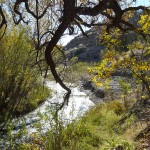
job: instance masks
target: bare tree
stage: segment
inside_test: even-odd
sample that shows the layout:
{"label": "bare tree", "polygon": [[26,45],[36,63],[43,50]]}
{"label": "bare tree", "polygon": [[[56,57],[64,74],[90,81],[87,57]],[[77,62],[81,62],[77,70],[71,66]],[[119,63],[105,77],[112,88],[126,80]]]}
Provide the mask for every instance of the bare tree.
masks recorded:
{"label": "bare tree", "polygon": [[[0,30],[5,26],[7,26],[7,22],[5,14],[6,8],[5,4],[9,5],[9,10],[11,11],[13,20],[15,24],[23,23],[27,24],[31,24],[31,21],[35,23],[36,35],[36,42],[35,40],[37,53],[36,57],[38,62],[41,55],[39,53],[44,50],[45,55],[45,59],[55,79],[67,92],[64,98],[64,102],[60,105],[59,109],[63,108],[63,105],[68,103],[69,98],[71,91],[63,82],[56,70],[55,63],[52,56],[53,50],[56,46],[58,42],[63,35],[67,30],[70,35],[73,35],[77,28],[83,33],[83,35],[87,36],[84,31],[84,27],[90,28],[94,26],[106,26],[106,30],[109,34],[110,29],[114,28],[118,28],[123,32],[131,30],[140,34],[145,37],[144,33],[132,24],[125,20],[124,16],[130,12],[141,10],[145,11],[148,13],[150,12],[147,7],[141,6],[134,7],[131,5],[125,5],[125,0],[5,0],[3,3],[1,0],[0,9]],[[131,4],[135,0],[131,0]]]}

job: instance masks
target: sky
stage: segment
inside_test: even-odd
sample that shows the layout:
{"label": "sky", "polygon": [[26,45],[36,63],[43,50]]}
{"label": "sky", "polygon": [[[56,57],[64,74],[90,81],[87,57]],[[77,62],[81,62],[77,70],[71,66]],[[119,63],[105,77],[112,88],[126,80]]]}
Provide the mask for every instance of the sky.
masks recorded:
{"label": "sky", "polygon": [[135,0],[137,1],[136,3],[137,7],[139,5],[150,6],[150,0]]}
{"label": "sky", "polygon": [[[74,35],[68,36],[70,35],[66,35],[62,37],[60,41],[60,43],[64,46],[69,42],[76,36],[78,35]],[[150,6],[150,0],[136,0],[136,3],[135,1],[134,6],[138,6],[141,5],[146,6]]]}

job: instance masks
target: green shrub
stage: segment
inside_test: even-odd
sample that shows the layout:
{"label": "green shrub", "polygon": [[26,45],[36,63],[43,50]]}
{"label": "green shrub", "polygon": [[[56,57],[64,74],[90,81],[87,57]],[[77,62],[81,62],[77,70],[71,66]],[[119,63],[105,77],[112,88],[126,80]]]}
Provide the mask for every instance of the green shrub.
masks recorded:
{"label": "green shrub", "polygon": [[112,110],[118,115],[119,115],[124,113],[126,109],[125,108],[124,103],[119,100],[115,100],[110,102],[109,103],[108,107],[107,105],[108,109]]}
{"label": "green shrub", "polygon": [[92,108],[91,110],[87,112],[87,114],[83,117],[74,121],[70,124],[69,124],[65,127],[62,122],[59,122],[55,124],[54,128],[48,132],[46,137],[44,137],[46,142],[47,150],[51,149],[53,150],[58,149],[58,145],[60,150],[76,150],[80,149],[85,150],[94,150],[98,149],[103,145],[105,144],[105,139],[109,139],[110,140],[116,137],[118,135],[113,131],[112,126],[117,122],[118,122],[121,117],[121,116],[116,114],[113,110],[108,107],[109,103],[104,103]]}
{"label": "green shrub", "polygon": [[35,63],[35,54],[34,50],[31,46],[29,39],[26,35],[23,30],[17,29],[13,28],[13,31],[9,31],[3,38],[0,43],[0,122],[2,122],[9,119],[14,116],[18,116],[35,108],[39,102],[40,101],[46,98],[49,94],[49,90],[42,85],[40,80],[39,74],[37,68],[35,68],[33,64]]}
{"label": "green shrub", "polygon": [[76,50],[74,54],[74,56],[77,56],[85,52],[87,50],[84,48],[80,48]]}
{"label": "green shrub", "polygon": [[103,150],[133,150],[134,149],[133,145],[129,142],[125,140],[123,140],[117,137],[117,138],[110,140],[111,141],[106,140],[106,144],[107,143],[104,149],[103,147]]}

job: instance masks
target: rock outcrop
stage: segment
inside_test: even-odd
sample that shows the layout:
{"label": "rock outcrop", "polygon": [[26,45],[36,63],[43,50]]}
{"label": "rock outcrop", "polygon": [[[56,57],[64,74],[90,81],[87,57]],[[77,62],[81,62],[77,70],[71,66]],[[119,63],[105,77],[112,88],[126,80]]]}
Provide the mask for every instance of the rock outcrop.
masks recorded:
{"label": "rock outcrop", "polygon": [[[90,98],[94,103],[100,102],[110,99],[108,100],[120,99],[123,91],[122,90],[122,89],[119,84],[120,77],[118,76],[113,76],[111,79],[110,83],[109,84],[109,89],[106,89],[103,85],[102,87],[98,87],[88,79],[84,78],[82,79],[81,84],[81,91],[84,91]],[[128,80],[127,76],[126,79],[127,80]]]}
{"label": "rock outcrop", "polygon": [[78,59],[78,61],[87,62],[98,62],[100,59],[100,51],[104,49],[104,46],[102,46],[98,45],[99,41],[99,36],[100,34],[98,28],[93,28],[85,32],[88,36],[88,37],[85,36],[81,34],[80,35],[76,37],[67,44],[64,48],[64,50],[68,53],[68,57],[69,61],[72,57],[77,57]]}

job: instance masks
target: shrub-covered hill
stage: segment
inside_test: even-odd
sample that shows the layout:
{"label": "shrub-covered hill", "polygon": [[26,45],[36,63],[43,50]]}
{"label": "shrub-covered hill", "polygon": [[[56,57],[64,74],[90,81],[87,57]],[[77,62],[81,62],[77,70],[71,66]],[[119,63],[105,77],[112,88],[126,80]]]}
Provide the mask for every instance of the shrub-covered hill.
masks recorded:
{"label": "shrub-covered hill", "polygon": [[104,49],[104,46],[100,46],[99,43],[99,34],[100,29],[98,28],[93,28],[85,32],[86,33],[88,37],[85,36],[81,34],[76,37],[67,44],[64,48],[65,51],[67,51],[69,60],[73,57],[77,57],[78,59],[78,61],[89,62],[98,62],[100,59],[100,51]]}

